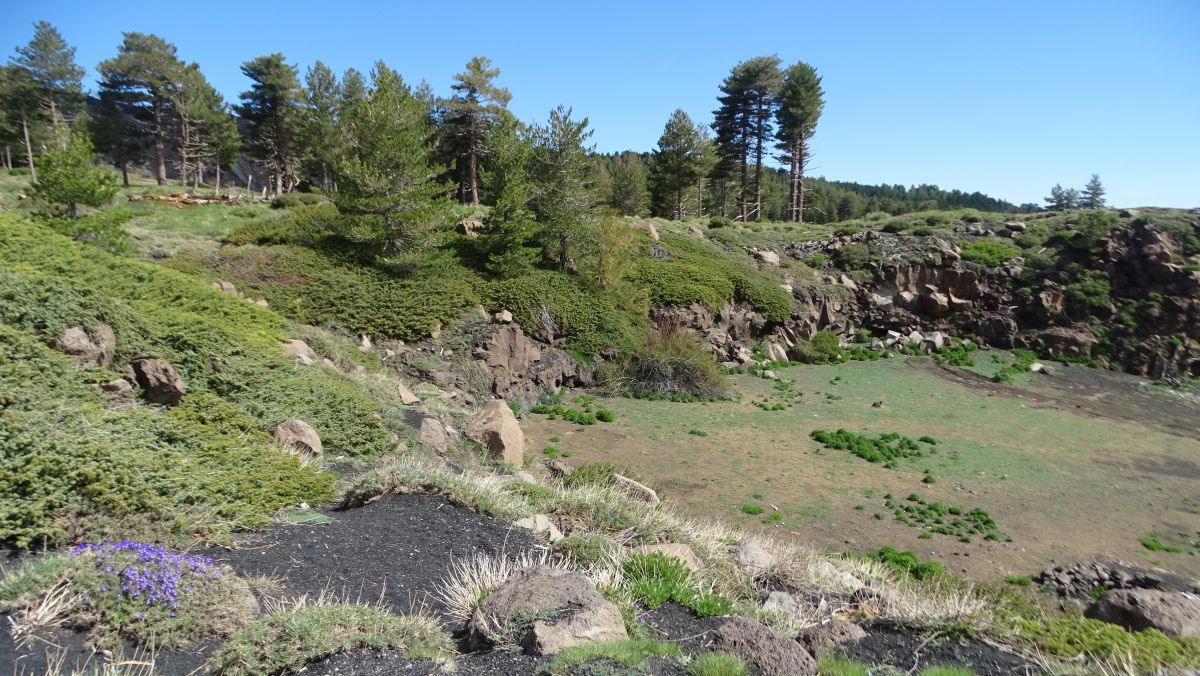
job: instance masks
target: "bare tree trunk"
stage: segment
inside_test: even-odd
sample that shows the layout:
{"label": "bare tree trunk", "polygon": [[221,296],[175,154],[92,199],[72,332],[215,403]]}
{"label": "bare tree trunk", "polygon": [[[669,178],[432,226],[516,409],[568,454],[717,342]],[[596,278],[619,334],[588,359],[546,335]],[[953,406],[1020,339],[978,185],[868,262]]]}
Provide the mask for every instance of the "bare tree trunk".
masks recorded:
{"label": "bare tree trunk", "polygon": [[274,194],[278,195],[282,194],[283,190],[283,172],[279,170],[275,172],[275,187]]}
{"label": "bare tree trunk", "polygon": [[198,158],[195,167],[193,190],[198,192],[202,183],[203,173],[203,164]]}
{"label": "bare tree trunk", "polygon": [[122,174],[123,187],[129,187],[128,162],[121,162],[120,167]]}
{"label": "bare tree trunk", "polygon": [[218,162],[215,166],[215,191],[216,195],[221,196],[221,174],[220,165]]}
{"label": "bare tree trunk", "polygon": [[36,174],[36,170],[34,165],[32,147],[29,134],[28,124],[26,119],[22,116],[22,124],[23,134],[26,151],[27,165],[29,170],[31,183],[36,183],[37,179]]}
{"label": "bare tree trunk", "polygon": [[248,175],[246,186],[247,192],[252,195],[253,194],[252,187],[253,175],[252,170]]}
{"label": "bare tree trunk", "polygon": [[11,151],[10,147],[6,145],[4,149],[5,157],[4,163],[6,171],[12,169],[11,155]]}
{"label": "bare tree trunk", "polygon": [[803,223],[804,207],[804,177],[807,161],[808,163],[807,150],[807,145],[805,139],[800,139],[798,143],[798,151],[796,154],[796,179],[797,201],[797,223]]}
{"label": "bare tree trunk", "polygon": [[478,206],[479,202],[477,179],[477,153],[473,150],[469,153],[468,162],[468,168],[469,204],[472,206]]}

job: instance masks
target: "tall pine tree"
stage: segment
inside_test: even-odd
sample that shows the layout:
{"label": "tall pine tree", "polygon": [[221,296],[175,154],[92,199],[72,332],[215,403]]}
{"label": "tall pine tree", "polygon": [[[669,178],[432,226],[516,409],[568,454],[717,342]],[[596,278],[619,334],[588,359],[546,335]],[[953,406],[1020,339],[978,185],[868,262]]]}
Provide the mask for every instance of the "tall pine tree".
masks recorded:
{"label": "tall pine tree", "polygon": [[278,53],[255,58],[244,63],[241,70],[252,82],[251,88],[240,95],[241,103],[237,108],[238,114],[245,123],[244,150],[267,170],[272,180],[274,193],[278,195],[291,190],[296,182],[300,151],[298,142],[300,89],[296,67],[287,64],[283,54]]}
{"label": "tall pine tree", "polygon": [[343,105],[342,90],[332,70],[321,61],[317,61],[306,73],[302,116],[300,130],[302,145],[305,151],[303,164],[305,173],[315,178],[320,187],[328,191],[333,189],[332,169],[342,151],[338,123],[339,113]]}
{"label": "tall pine tree", "polygon": [[572,109],[559,106],[551,112],[548,125],[534,128],[533,137],[534,149],[533,174],[537,187],[533,202],[533,209],[543,229],[541,233],[546,256],[561,270],[570,269],[572,250],[585,239],[596,216],[596,198],[594,192],[595,168],[590,156],[593,146],[588,144],[593,132],[588,129],[588,119],[572,120]]}
{"label": "tall pine tree", "polygon": [[507,89],[495,85],[494,80],[500,75],[500,70],[492,66],[488,57],[475,56],[466,65],[466,70],[453,76],[454,82],[451,87],[456,94],[449,100],[446,118],[446,128],[456,155],[459,185],[459,198],[461,203],[474,206],[479,204],[478,173],[479,158],[487,152],[486,142],[487,133],[498,112],[506,106],[512,96]]}
{"label": "tall pine tree", "polygon": [[685,197],[701,176],[703,147],[700,131],[684,110],[676,109],[668,121],[653,153],[653,164],[651,185],[655,214],[678,220],[686,216]]}
{"label": "tall pine tree", "polygon": [[17,48],[17,55],[11,59],[11,64],[30,85],[30,93],[34,96],[44,118],[54,133],[60,145],[66,145],[68,132],[67,126],[83,108],[84,100],[82,85],[83,69],[75,63],[75,48],[68,45],[59,32],[48,22],[40,21],[35,24],[34,36],[27,45]]}
{"label": "tall pine tree", "polygon": [[779,147],[782,152],[781,158],[789,168],[789,198],[788,219],[797,222],[803,222],[805,186],[804,178],[811,156],[809,141],[813,135],[824,105],[821,78],[810,64],[798,62],[785,70],[779,97],[779,105],[777,113]]}
{"label": "tall pine tree", "polygon": [[719,107],[714,113],[718,148],[724,159],[721,169],[728,172],[737,172],[739,177],[739,219],[745,221],[762,217],[762,173],[767,141],[773,131],[773,121],[778,91],[781,81],[778,56],[761,56],[739,63],[725,79],[720,88]]}

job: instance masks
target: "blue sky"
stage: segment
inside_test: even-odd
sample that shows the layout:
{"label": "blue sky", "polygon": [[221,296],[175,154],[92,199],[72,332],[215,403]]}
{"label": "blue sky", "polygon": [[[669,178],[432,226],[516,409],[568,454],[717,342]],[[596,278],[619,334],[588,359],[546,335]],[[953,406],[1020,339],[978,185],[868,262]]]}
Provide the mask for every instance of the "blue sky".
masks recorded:
{"label": "blue sky", "polygon": [[439,93],[448,93],[449,78],[473,55],[487,55],[503,70],[500,82],[514,93],[510,107],[522,120],[541,120],[560,102],[591,119],[598,150],[651,150],[672,110],[681,107],[696,119],[710,120],[719,82],[740,59],[777,53],[785,63],[806,60],[823,75],[827,104],[814,140],[814,173],[841,180],[979,190],[1015,202],[1040,201],[1054,183],[1081,187],[1092,173],[1100,173],[1113,205],[1200,207],[1200,3],[1195,0],[991,2],[757,2],[758,13],[747,22],[729,16],[736,2],[454,2],[207,2],[178,4],[135,0],[120,3],[80,2],[5,3],[0,44],[6,51],[29,40],[35,19],[51,20],[74,46],[92,87],[95,64],[114,54],[123,31],[155,32],[177,45],[181,58],[198,62],[213,84],[232,101],[246,86],[239,63],[256,55],[280,51],[303,69],[319,58],[339,72],[350,66],[366,71],[381,58],[415,84],[425,77]]}

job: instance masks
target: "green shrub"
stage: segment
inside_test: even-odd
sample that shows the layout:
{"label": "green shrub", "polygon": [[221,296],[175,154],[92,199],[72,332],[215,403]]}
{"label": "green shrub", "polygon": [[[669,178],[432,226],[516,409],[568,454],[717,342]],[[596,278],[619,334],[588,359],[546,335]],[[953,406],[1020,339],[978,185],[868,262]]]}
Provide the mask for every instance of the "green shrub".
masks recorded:
{"label": "green shrub", "polygon": [[753,503],[744,503],[739,507],[743,513],[754,516],[764,513],[765,509],[760,505]]}
{"label": "green shrub", "polygon": [[727,375],[723,367],[715,361],[696,334],[689,330],[673,330],[665,327],[662,331],[652,334],[642,349],[628,358],[623,364],[619,382],[615,383],[622,390],[654,395],[698,397],[705,398],[724,395],[727,388]]}
{"label": "green shrub", "polygon": [[919,458],[925,456],[920,447],[910,438],[893,433],[883,434],[876,438],[872,438],[866,435],[850,432],[844,429],[839,429],[833,432],[814,430],[809,436],[829,449],[850,451],[854,455],[873,463],[881,464],[889,468],[896,468],[898,460]]}
{"label": "green shrub", "polygon": [[909,223],[899,219],[897,219],[883,225],[881,229],[883,232],[891,234],[897,234],[906,230],[911,227]]}
{"label": "green shrub", "polygon": [[82,243],[89,244],[115,254],[129,254],[132,250],[129,237],[124,225],[135,216],[128,208],[115,208],[88,215],[78,219],[51,219],[50,224],[56,231]]}
{"label": "green shrub", "polygon": [[1085,280],[1066,285],[1063,290],[1066,308],[1068,313],[1072,318],[1081,319],[1095,313],[1105,314],[1112,308],[1111,287],[1107,279],[1099,274],[1088,274]]}
{"label": "green shrub", "polygon": [[867,555],[867,558],[884,564],[899,574],[921,580],[929,579],[945,574],[944,566],[934,561],[921,561],[914,552],[905,550],[897,550],[886,545],[877,552]]}
{"label": "green shrub", "polygon": [[618,550],[618,545],[609,537],[599,534],[577,534],[566,537],[551,545],[553,551],[560,555],[569,557],[574,564],[581,566],[596,564],[613,560]]}
{"label": "green shrub", "polygon": [[872,676],[872,672],[870,667],[841,656],[831,654],[820,657],[818,664],[818,673],[822,676]]}
{"label": "green shrub", "polygon": [[1153,673],[1160,667],[1195,667],[1200,665],[1200,640],[1193,638],[1169,638],[1154,628],[1132,633],[1116,625],[1079,617],[1068,618],[1020,619],[1015,621],[1015,633],[1041,650],[1055,656],[1070,658],[1083,654],[1099,659],[1120,662],[1131,660],[1139,673]]}
{"label": "green shrub", "polygon": [[602,422],[609,423],[614,422],[616,417],[614,412],[605,408],[599,408],[595,413],[596,419]]}
{"label": "green shrub", "polygon": [[836,334],[828,331],[817,331],[809,340],[809,347],[816,361],[833,361],[842,351],[840,340]]}
{"label": "green shrub", "polygon": [[805,265],[817,270],[823,270],[828,266],[829,258],[826,254],[820,253],[815,253],[804,260]]}
{"label": "green shrub", "polygon": [[859,244],[847,244],[833,252],[833,259],[834,263],[838,268],[848,271],[865,269],[870,258],[870,252],[867,246]]}
{"label": "green shrub", "polygon": [[280,244],[292,244],[310,246],[318,243],[338,232],[338,220],[341,216],[336,207],[330,204],[297,207],[285,216],[274,218],[255,218],[233,230],[223,238],[223,242],[234,246]]}
{"label": "green shrub", "polygon": [[730,227],[734,224],[730,219],[722,216],[715,216],[710,219],[708,226],[710,228],[723,228]]}
{"label": "green shrub", "polygon": [[589,463],[576,468],[569,474],[562,478],[563,485],[567,487],[574,487],[591,485],[604,486],[611,484],[612,474],[621,474],[629,478],[636,478],[632,475],[628,474],[626,468],[621,468],[611,463]]}
{"label": "green shrub", "polygon": [[[638,267],[638,281],[650,288],[653,302],[665,304],[661,299],[690,297],[707,303],[715,309],[731,299],[746,303],[772,321],[781,322],[789,319],[792,309],[792,298],[771,275],[754,268],[742,257],[721,251],[709,242],[673,233],[663,233],[660,245],[676,258],[668,261],[642,261]],[[665,285],[663,289],[656,288],[657,284]]]}
{"label": "green shrub", "polygon": [[[541,676],[564,676],[568,674],[614,673],[606,662],[613,662],[626,669],[639,667],[644,663],[647,656],[678,657],[682,654],[676,643],[635,638],[626,640],[601,643],[591,643],[574,646],[561,651],[547,664],[540,667],[537,673]],[[590,670],[584,665],[594,660],[600,660],[599,670]],[[640,669],[636,671],[623,671],[619,673],[643,673]]]}
{"label": "green shrub", "polygon": [[658,552],[648,554],[634,554],[623,565],[624,570],[631,594],[648,608],[655,609],[669,601],[691,607],[700,617],[726,615],[732,611],[732,605],[727,599],[701,591],[695,586],[688,568],[680,559]]}
{"label": "green shrub", "polygon": [[291,208],[303,206],[309,206],[328,203],[328,199],[323,195],[317,193],[295,192],[291,192],[275,196],[270,203],[270,207],[274,209]]}
{"label": "green shrub", "polygon": [[1021,255],[1021,250],[1013,245],[990,239],[986,239],[966,243],[962,247],[962,258],[989,267],[997,267]]}
{"label": "green shrub", "polygon": [[926,237],[933,236],[935,233],[933,229],[924,225],[919,227],[915,227],[912,231],[912,236],[922,237]]}
{"label": "green shrub", "polygon": [[734,655],[723,652],[709,652],[697,656],[688,666],[688,676],[746,676],[748,672],[748,667],[742,659]]}

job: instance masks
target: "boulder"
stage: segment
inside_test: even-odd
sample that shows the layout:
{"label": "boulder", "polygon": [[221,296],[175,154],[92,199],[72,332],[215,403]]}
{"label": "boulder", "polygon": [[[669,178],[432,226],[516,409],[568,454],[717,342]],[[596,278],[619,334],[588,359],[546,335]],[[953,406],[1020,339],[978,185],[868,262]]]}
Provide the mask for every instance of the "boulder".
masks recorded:
{"label": "boulder", "polygon": [[445,453],[451,448],[452,442],[452,438],[446,425],[436,417],[427,416],[422,418],[419,430],[420,437],[423,442],[439,453]]}
{"label": "boulder", "polygon": [[678,559],[684,563],[686,567],[694,573],[699,573],[702,569],[702,563],[690,546],[680,543],[664,543],[660,544],[643,545],[637,548],[634,552],[646,554],[660,553]]}
{"label": "boulder", "polygon": [[780,263],[780,258],[775,252],[767,250],[751,250],[751,254],[761,263],[773,267],[779,267]]}
{"label": "boulder", "polygon": [[647,486],[622,475],[614,473],[611,478],[611,482],[615,485],[623,489],[630,498],[653,505],[657,505],[660,501],[655,491]]}
{"label": "boulder", "polygon": [[851,603],[858,606],[872,606],[878,609],[885,609],[893,605],[896,601],[896,592],[880,581],[872,579],[864,580],[862,586],[853,592],[850,599]]}
{"label": "boulder", "polygon": [[846,643],[855,642],[867,636],[867,632],[854,623],[838,620],[831,621],[803,629],[795,639],[813,656],[819,658],[828,653],[838,646]]}
{"label": "boulder", "polygon": [[282,342],[282,348],[285,354],[294,358],[303,365],[311,365],[316,361],[317,357],[315,353],[305,341],[294,339],[290,339]]}
{"label": "boulder", "polygon": [[260,307],[265,309],[269,309],[269,303],[264,299],[260,298],[258,299],[254,299],[250,301],[252,303]]}
{"label": "boulder", "polygon": [[456,232],[469,238],[476,238],[485,230],[485,226],[481,219],[475,218],[468,218],[459,222],[456,227]]}
{"label": "boulder", "polygon": [[737,567],[741,572],[750,575],[756,575],[771,567],[775,562],[775,556],[755,540],[747,540],[734,552],[734,560]]}
{"label": "boulder", "polygon": [[859,288],[858,286],[851,278],[844,274],[842,274],[839,279],[840,284],[848,289],[852,292],[857,292]]}
{"label": "boulder", "polygon": [[796,641],[781,636],[763,624],[746,618],[736,617],[725,621],[717,630],[710,645],[711,650],[729,653],[739,657],[764,676],[814,676],[818,673],[816,660]]}
{"label": "boulder", "polygon": [[923,335],[918,331],[914,331],[907,336],[906,343],[910,345],[920,345],[923,340]]}
{"label": "boulder", "polygon": [[503,309],[491,315],[491,322],[499,324],[508,324],[513,322],[514,320],[512,313],[508,309]]}
{"label": "boulder", "polygon": [[143,397],[148,402],[170,406],[177,404],[186,392],[186,385],[170,363],[164,359],[154,358],[138,358],[131,363],[137,383],[142,390]]}
{"label": "boulder", "polygon": [[545,465],[553,477],[560,478],[568,475],[574,470],[565,461],[557,459],[545,461]]}
{"label": "boulder", "polygon": [[806,604],[794,595],[783,591],[771,591],[762,604],[762,609],[767,612],[790,617],[799,617],[806,610]]}
{"label": "boulder", "polygon": [[1118,625],[1136,631],[1154,628],[1171,637],[1200,637],[1200,596],[1183,592],[1142,589],[1115,589],[1107,592],[1085,610],[1086,617]]}
{"label": "boulder", "polygon": [[772,361],[786,362],[789,361],[788,355],[785,348],[777,342],[769,341],[764,344],[764,353],[767,360]]}
{"label": "boulder", "polygon": [[54,340],[51,346],[55,350],[74,357],[76,368],[85,368],[93,364],[107,368],[112,362],[116,340],[112,328],[104,324],[99,324],[91,334],[81,326],[67,327],[60,336]]}
{"label": "boulder", "polygon": [[273,436],[276,442],[285,448],[295,450],[304,455],[314,456],[322,454],[322,443],[315,429],[305,421],[293,419],[284,421],[276,425],[272,431]]}
{"label": "boulder", "polygon": [[[505,638],[517,639],[528,655],[552,655],[572,646],[628,639],[620,609],[602,596],[584,576],[575,572],[544,566],[536,566],[516,571],[478,605],[467,626],[467,641],[472,650],[486,650]],[[528,628],[520,627],[521,620],[531,617],[547,618],[532,621]],[[513,630],[524,635],[504,636]]]}
{"label": "boulder", "polygon": [[660,238],[656,228],[653,223],[637,220],[630,222],[630,228],[646,231],[649,235],[653,242],[659,242]]}
{"label": "boulder", "polygon": [[514,414],[504,400],[490,400],[475,414],[466,430],[466,436],[486,446],[493,455],[512,465],[519,467],[523,465],[524,453],[524,435]]}
{"label": "boulder", "polygon": [[115,409],[127,409],[135,406],[135,394],[132,384],[127,380],[122,378],[102,383],[98,386],[102,393],[112,398],[111,402],[106,404],[106,408]]}
{"label": "boulder", "polygon": [[529,530],[540,536],[545,537],[549,542],[554,543],[564,538],[563,534],[551,520],[545,514],[537,514],[530,517],[524,518],[516,521],[515,525]]}
{"label": "boulder", "polygon": [[400,398],[402,404],[408,406],[419,404],[422,400],[417,396],[402,383],[397,383],[397,393]]}
{"label": "boulder", "polygon": [[359,342],[357,349],[361,352],[369,352],[372,348],[372,342],[370,336],[366,334],[361,334]]}
{"label": "boulder", "polygon": [[235,296],[239,296],[241,295],[232,283],[222,280],[216,280],[210,284],[210,287]]}

